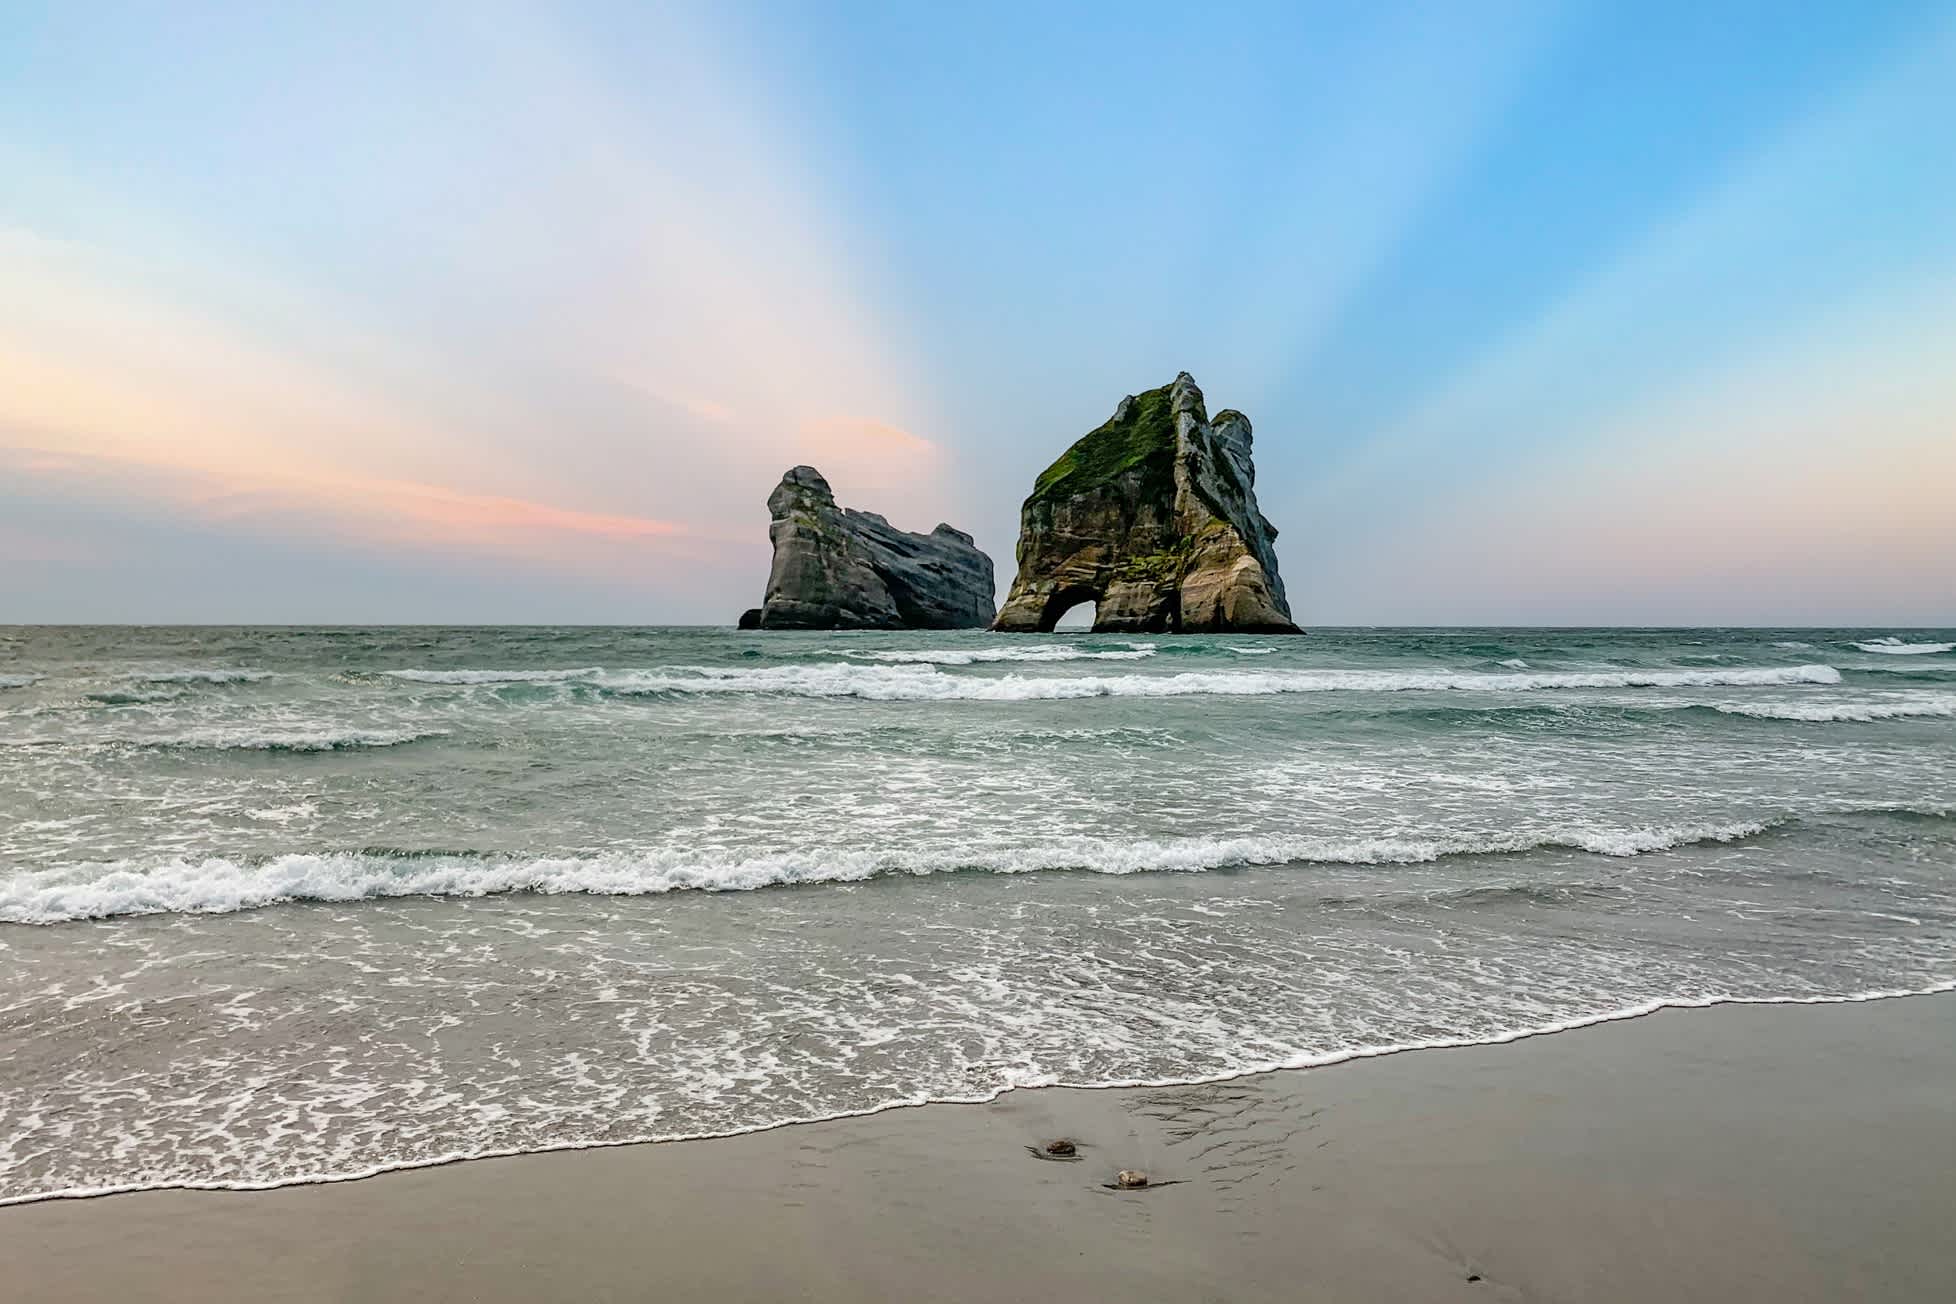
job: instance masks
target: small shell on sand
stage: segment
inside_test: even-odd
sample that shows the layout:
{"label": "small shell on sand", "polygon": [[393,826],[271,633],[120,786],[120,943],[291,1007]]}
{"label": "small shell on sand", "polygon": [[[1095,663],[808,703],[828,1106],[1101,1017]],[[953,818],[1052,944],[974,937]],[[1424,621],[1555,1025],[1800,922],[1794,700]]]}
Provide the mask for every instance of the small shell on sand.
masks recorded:
{"label": "small shell on sand", "polygon": [[1122,1170],[1115,1176],[1115,1185],[1122,1189],[1135,1189],[1147,1187],[1150,1183],[1148,1175],[1144,1172],[1136,1170]]}
{"label": "small shell on sand", "polygon": [[1044,1150],[1047,1155],[1063,1157],[1076,1155],[1076,1145],[1073,1141],[1063,1138],[1049,1140],[1044,1146]]}

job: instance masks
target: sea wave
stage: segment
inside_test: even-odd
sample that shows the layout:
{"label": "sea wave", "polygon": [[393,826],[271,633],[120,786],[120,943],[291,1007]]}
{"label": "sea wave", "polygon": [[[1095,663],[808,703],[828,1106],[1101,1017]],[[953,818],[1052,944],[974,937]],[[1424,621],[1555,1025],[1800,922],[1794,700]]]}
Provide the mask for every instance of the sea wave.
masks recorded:
{"label": "sea wave", "polygon": [[155,670],[132,672],[125,677],[138,682],[167,684],[172,683],[231,684],[265,681],[273,677],[272,672],[259,670],[224,668],[191,668],[185,669]]}
{"label": "sea wave", "polygon": [[1891,695],[1881,700],[1864,702],[1758,702],[1668,699],[1636,699],[1631,697],[1565,698],[1514,696],[1501,700],[1430,703],[1414,702],[1396,709],[1362,702],[1327,714],[1386,720],[1486,727],[1541,719],[1574,721],[1599,725],[1660,722],[1669,717],[1699,715],[1797,723],[1874,722],[1897,719],[1950,717],[1956,714],[1956,696]]}
{"label": "sea wave", "polygon": [[0,689],[9,689],[25,687],[40,681],[44,677],[37,674],[0,674]]}
{"label": "sea wave", "polygon": [[1333,669],[1281,671],[1196,671],[1161,674],[978,677],[945,673],[939,665],[793,665],[755,668],[675,666],[652,669],[406,669],[381,672],[386,676],[416,683],[460,685],[580,683],[620,695],[743,693],[893,701],[1017,701],[1115,697],[1231,696],[1323,692],[1467,691],[1506,692],[1566,689],[1659,688],[1825,685],[1840,683],[1840,671],[1825,665],[1689,670],[1630,670],[1515,673]]}
{"label": "sea wave", "polygon": [[441,729],[376,730],[322,728],[305,730],[261,732],[246,730],[210,730],[163,739],[144,740],[143,746],[171,748],[287,752],[323,752],[385,748],[446,736],[449,731]]}
{"label": "sea wave", "polygon": [[1715,704],[1712,709],[1723,714],[1763,719],[1810,723],[1846,722],[1869,722],[1913,718],[1956,718],[1956,697],[1940,696],[1935,698],[1893,702],[1861,703],[1777,703]]}
{"label": "sea wave", "polygon": [[965,649],[899,650],[822,650],[819,654],[888,663],[959,666],[1000,662],[1060,662],[1084,660],[1140,660],[1156,654],[1153,645],[1134,644],[1123,650],[1095,650],[1064,645]]}
{"label": "sea wave", "polygon": [[453,670],[407,669],[381,671],[384,676],[409,682],[442,685],[462,685],[524,683],[553,683],[591,681],[605,673],[600,667],[569,669],[504,670],[486,669],[463,669]]}
{"label": "sea wave", "polygon": [[270,731],[255,727],[198,729],[171,735],[131,735],[84,737],[58,736],[0,739],[0,747],[78,748],[87,751],[134,749],[149,751],[243,751],[311,753],[387,748],[448,735],[447,729],[378,730],[320,728]]}
{"label": "sea wave", "polygon": [[90,692],[83,695],[85,700],[99,705],[116,707],[154,704],[179,700],[184,695],[183,690],[164,690],[158,691],[127,690],[121,691]]}
{"label": "sea wave", "polygon": [[1455,856],[1515,854],[1555,848],[1623,858],[1697,843],[1738,841],[1767,831],[1776,821],[1669,827],[1584,826],[1526,832],[1356,838],[1288,836],[1121,841],[1080,837],[1032,847],[804,851],[764,854],[738,850],[660,849],[582,857],[495,857],[447,852],[409,853],[398,850],[292,854],[251,861],[219,857],[87,863],[19,874],[0,885],[0,922],[38,924],[155,913],[226,913],[291,902],[338,902],[416,896],[475,897],[519,892],[654,895],[683,890],[736,891],[814,883],[855,882],[886,876],[971,872],[1014,874],[1067,869],[1117,875],[1154,872],[1199,872],[1234,867],[1299,863],[1372,865],[1425,863]]}
{"label": "sea wave", "polygon": [[679,666],[664,670],[599,672],[588,681],[610,692],[625,694],[757,693],[813,697],[850,697],[881,701],[1018,701],[1116,697],[1228,696],[1334,692],[1398,692],[1421,691],[1516,692],[1547,690],[1828,685],[1840,683],[1839,671],[1824,665],[1703,670],[1512,673],[1341,670],[1227,671],[1056,677],[1021,676],[979,677],[944,674],[934,667],[890,666],[793,666],[754,669]]}
{"label": "sea wave", "polygon": [[1852,645],[1864,653],[1899,655],[1922,655],[1946,653],[1956,649],[1956,643],[1940,642],[1907,643],[1894,636],[1858,642]]}

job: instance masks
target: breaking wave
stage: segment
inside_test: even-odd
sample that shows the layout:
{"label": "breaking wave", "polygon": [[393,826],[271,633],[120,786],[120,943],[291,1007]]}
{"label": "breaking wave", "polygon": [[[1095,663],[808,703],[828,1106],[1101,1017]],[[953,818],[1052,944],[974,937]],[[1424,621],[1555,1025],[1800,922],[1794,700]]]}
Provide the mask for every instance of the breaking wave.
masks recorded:
{"label": "breaking wave", "polygon": [[591,677],[590,683],[619,694],[752,693],[894,701],[1018,701],[1113,697],[1233,696],[1301,693],[1443,691],[1504,692],[1568,689],[1821,685],[1840,683],[1839,671],[1823,665],[1716,670],[1515,673],[1336,670],[1181,672],[1176,674],[1045,677],[974,677],[943,674],[934,667],[876,666],[793,666],[748,670],[682,666],[669,671],[605,672]]}
{"label": "breaking wave", "polygon": [[694,666],[615,671],[598,668],[518,670],[390,670],[382,674],[411,682],[454,685],[578,683],[620,695],[742,693],[894,701],[1021,701],[1113,697],[1242,696],[1298,693],[1443,691],[1506,692],[1571,689],[1734,687],[1838,684],[1841,672],[1827,665],[1690,670],[1631,670],[1499,674],[1479,672],[1338,670],[1250,671],[1196,671],[1167,674],[1087,675],[1040,677],[1011,674],[993,677],[946,674],[937,664],[797,665],[749,669]]}
{"label": "breaking wave", "polygon": [[193,730],[179,734],[76,737],[59,736],[0,739],[0,748],[22,747],[77,748],[88,750],[138,749],[148,751],[240,751],[316,753],[393,747],[447,735],[448,730],[337,730],[329,728],[270,731],[246,727]]}
{"label": "breaking wave", "polygon": [[1872,640],[1857,642],[1852,646],[1865,653],[1897,655],[1922,655],[1946,653],[1956,649],[1956,643],[1906,643],[1898,638],[1891,636]]}
{"label": "breaking wave", "polygon": [[169,738],[143,741],[143,746],[205,750],[235,750],[308,753],[393,747],[447,735],[448,730],[349,730],[318,729],[271,732],[209,730]]}
{"label": "breaking wave", "polygon": [[825,650],[820,654],[889,663],[958,666],[999,662],[1059,662],[1083,660],[1139,660],[1155,655],[1154,645],[1132,644],[1125,650],[1093,650],[1063,645],[969,649],[913,650]]}
{"label": "breaking wave", "polygon": [[10,689],[28,686],[39,681],[43,676],[32,674],[0,674],[0,689]]}
{"label": "breaking wave", "polygon": [[1723,714],[1763,719],[1813,723],[1838,722],[1869,722],[1914,718],[1956,718],[1956,697],[1943,696],[1924,700],[1881,703],[1790,703],[1718,704],[1711,708]]}
{"label": "breaking wave", "polygon": [[126,678],[139,682],[165,684],[178,683],[224,684],[258,682],[273,678],[271,671],[219,668],[193,668],[189,669],[142,671],[129,674]]}
{"label": "breaking wave", "polygon": [[517,892],[651,895],[683,890],[736,891],[821,882],[858,882],[882,876],[970,872],[1011,874],[1058,870],[1116,874],[1206,871],[1234,867],[1304,863],[1369,865],[1425,863],[1455,856],[1516,854],[1546,848],[1627,857],[1699,843],[1737,841],[1764,832],[1778,821],[1672,827],[1614,828],[1595,826],[1508,834],[1340,839],[1303,836],[1257,836],[1121,842],[1095,838],[1067,839],[1036,847],[945,850],[918,849],[806,851],[772,854],[665,849],[582,857],[489,857],[468,853],[380,851],[291,854],[255,861],[220,857],[90,863],[22,873],[0,885],[0,922],[36,924],[154,913],[226,913],[291,902],[338,902],[416,896],[482,896]]}
{"label": "breaking wave", "polygon": [[408,669],[382,671],[385,676],[409,682],[445,685],[460,685],[522,683],[554,683],[592,681],[605,673],[600,667],[551,670],[440,670]]}
{"label": "breaking wave", "polygon": [[115,707],[154,704],[175,701],[183,696],[183,690],[137,691],[117,691],[91,692],[83,695],[86,700],[100,705]]}

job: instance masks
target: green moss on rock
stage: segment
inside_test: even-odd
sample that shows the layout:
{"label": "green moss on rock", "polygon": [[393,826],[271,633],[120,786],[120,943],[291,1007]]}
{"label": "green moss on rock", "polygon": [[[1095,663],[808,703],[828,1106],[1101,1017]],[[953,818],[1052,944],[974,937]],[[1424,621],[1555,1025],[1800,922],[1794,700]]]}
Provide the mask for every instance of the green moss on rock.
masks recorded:
{"label": "green moss on rock", "polygon": [[1195,540],[1185,537],[1178,540],[1174,549],[1170,551],[1133,556],[1124,560],[1117,572],[1117,578],[1129,581],[1145,581],[1159,584],[1178,582],[1183,576],[1192,557]]}
{"label": "green moss on rock", "polygon": [[1123,399],[1113,417],[1074,443],[1038,477],[1022,509],[1018,576],[993,627],[1003,631],[1049,631],[1062,608],[1086,597],[1096,601],[1096,631],[1232,630],[1294,633],[1270,541],[1275,533],[1257,511],[1247,417],[1225,408],[1210,422],[1194,379],[1183,372],[1174,383]]}
{"label": "green moss on rock", "polygon": [[1171,476],[1175,445],[1175,425],[1170,404],[1169,385],[1137,395],[1125,411],[1080,439],[1038,477],[1028,503],[1066,499],[1089,492],[1132,470],[1143,469],[1152,478]]}

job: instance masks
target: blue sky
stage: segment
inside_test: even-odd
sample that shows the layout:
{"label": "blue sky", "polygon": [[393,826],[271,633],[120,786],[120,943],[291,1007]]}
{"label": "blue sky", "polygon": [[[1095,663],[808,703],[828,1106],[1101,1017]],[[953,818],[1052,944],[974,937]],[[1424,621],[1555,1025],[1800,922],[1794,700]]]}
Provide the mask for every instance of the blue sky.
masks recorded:
{"label": "blue sky", "polygon": [[1049,6],[639,5],[75,6],[0,4],[0,505],[0,620],[721,622],[757,600],[767,567],[765,496],[789,464],[817,464],[845,499],[918,530],[945,519],[978,535],[1008,582],[1018,502],[1039,470],[1127,394],[1192,370],[1211,400],[1253,417],[1262,501],[1303,623],[1956,623],[1956,15],[1934,4]]}

